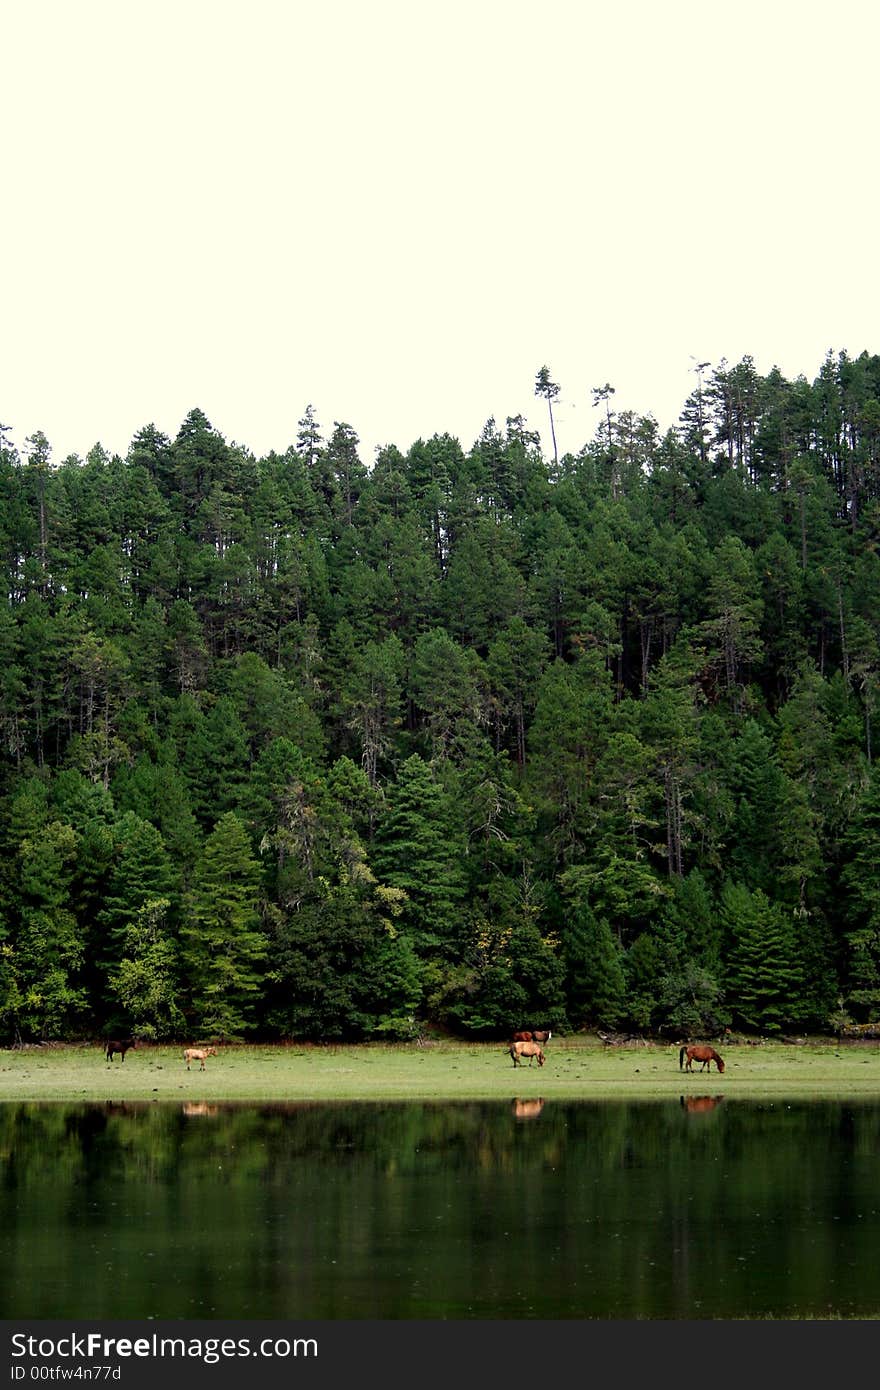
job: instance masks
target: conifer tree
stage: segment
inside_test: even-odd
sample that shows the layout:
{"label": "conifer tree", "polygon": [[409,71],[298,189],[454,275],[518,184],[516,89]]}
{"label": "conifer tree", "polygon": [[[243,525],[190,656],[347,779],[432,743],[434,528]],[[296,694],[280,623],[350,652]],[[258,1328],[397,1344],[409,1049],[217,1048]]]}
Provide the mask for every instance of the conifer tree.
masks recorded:
{"label": "conifer tree", "polygon": [[181,947],[190,1000],[190,1018],[193,1029],[201,1035],[227,1039],[239,1038],[254,1026],[267,943],[259,918],[260,867],[240,818],[230,811],[221,816],[206,842],[196,866],[181,931]]}
{"label": "conifer tree", "polygon": [[562,947],[566,973],[567,1014],[575,1027],[585,1023],[614,1028],[627,1014],[627,988],[622,951],[606,920],[597,916],[581,901],[573,905],[563,928]]}
{"label": "conifer tree", "polygon": [[804,972],[797,948],[797,939],[792,915],[759,889],[751,891],[740,883],[727,882],[722,891],[721,908],[730,941],[726,963],[725,986],[732,1009],[747,1029],[767,1033],[778,1033],[787,1024],[795,1023],[803,1017]]}
{"label": "conifer tree", "polygon": [[462,843],[452,807],[432,767],[417,755],[405,759],[395,783],[386,790],[387,808],[378,820],[370,856],[371,866],[380,881],[407,894],[400,925],[421,956],[453,956],[462,943],[462,903],[466,885],[461,864]]}

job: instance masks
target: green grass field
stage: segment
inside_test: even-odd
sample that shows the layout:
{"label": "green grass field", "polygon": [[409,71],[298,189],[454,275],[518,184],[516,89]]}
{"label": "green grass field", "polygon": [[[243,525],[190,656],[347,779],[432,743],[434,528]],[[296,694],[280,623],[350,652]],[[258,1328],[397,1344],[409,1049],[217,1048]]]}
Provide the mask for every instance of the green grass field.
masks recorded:
{"label": "green grass field", "polygon": [[547,1064],[514,1067],[503,1043],[438,1042],[418,1044],[220,1046],[202,1073],[196,1064],[187,1072],[180,1046],[143,1046],[107,1064],[101,1045],[55,1045],[0,1051],[0,1101],[136,1101],[175,1102],[190,1099],[234,1102],[392,1100],[504,1100],[516,1095],[575,1100],[666,1099],[684,1094],[723,1094],[732,1099],[880,1098],[880,1044],[838,1045],[831,1039],[795,1046],[779,1044],[735,1045],[724,1048],[725,1073],[680,1072],[677,1045],[660,1044],[606,1048],[593,1037],[579,1036],[554,1038],[546,1047]]}

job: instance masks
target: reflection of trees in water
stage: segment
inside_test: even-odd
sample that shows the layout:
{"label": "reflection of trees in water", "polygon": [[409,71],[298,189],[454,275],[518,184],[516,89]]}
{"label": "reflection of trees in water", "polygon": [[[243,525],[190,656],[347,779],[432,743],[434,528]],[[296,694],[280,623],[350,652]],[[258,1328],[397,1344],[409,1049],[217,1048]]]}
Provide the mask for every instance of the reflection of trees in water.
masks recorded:
{"label": "reflection of trees in water", "polygon": [[[243,1298],[264,1298],[264,1306],[240,1306],[236,1316],[278,1316],[308,1296],[307,1273],[329,1266],[327,1249],[341,1250],[356,1273],[380,1252],[407,1249],[415,1231],[434,1243],[424,1258],[451,1264],[468,1250],[470,1288],[477,1290],[500,1236],[540,1244],[544,1230],[554,1232],[554,1265],[577,1281],[598,1260],[609,1294],[635,1282],[633,1308],[595,1316],[704,1316],[699,1310],[669,1306],[670,1286],[710,1276],[744,1307],[754,1295],[756,1269],[774,1265],[762,1242],[784,1238],[791,1297],[804,1296],[817,1265],[840,1266],[835,1223],[850,1210],[866,1213],[862,1225],[847,1231],[855,1259],[868,1261],[876,1232],[873,1172],[880,1143],[880,1106],[869,1103],[715,1103],[698,1114],[684,1102],[717,1101],[716,1095],[657,1102],[565,1102],[524,1096],[493,1104],[212,1104],[8,1105],[0,1108],[0,1221],[5,1259],[0,1264],[0,1307],[20,1307],[27,1297],[31,1316],[62,1316],[33,1254],[34,1240],[58,1232],[58,1262],[69,1264],[73,1289],[85,1278],[93,1301],[70,1316],[227,1315],[216,1311],[228,1269],[241,1267]],[[206,1305],[172,1307],[172,1292],[155,1290],[160,1272],[199,1291]],[[393,1316],[438,1315],[417,1299]],[[327,1303],[314,1316],[348,1316],[345,1308]],[[114,1283],[123,1267],[116,1248],[143,1258],[125,1258],[125,1288]],[[743,1221],[753,1222],[747,1259],[743,1259]],[[809,1229],[791,1213],[810,1213]],[[217,1259],[220,1240],[233,1255]],[[124,1293],[134,1304],[113,1304]]]}
{"label": "reflection of trees in water", "polygon": [[[667,1102],[566,1102],[520,1097],[508,1103],[281,1103],[258,1105],[187,1102],[181,1105],[128,1103],[65,1105],[11,1104],[0,1108],[0,1153],[4,1158],[3,1181],[41,1181],[51,1172],[57,1184],[103,1181],[177,1182],[211,1162],[234,1156],[233,1173],[289,1182],[291,1165],[320,1161],[326,1171],[366,1162],[381,1171],[392,1162],[395,1172],[492,1164],[527,1168],[578,1150],[578,1162],[601,1171],[698,1159],[711,1155],[744,1163],[753,1149],[749,1181],[773,1184],[782,1179],[801,1138],[832,1118],[837,1141],[873,1153],[880,1138],[880,1114],[874,1106],[817,1102],[763,1104],[727,1103],[722,1123],[705,1129],[681,1128],[682,1111],[715,1110],[722,1096],[683,1096],[675,1107]],[[540,1126],[519,1127],[512,1120],[540,1116]],[[209,1122],[195,1127],[187,1122],[196,1115]]]}

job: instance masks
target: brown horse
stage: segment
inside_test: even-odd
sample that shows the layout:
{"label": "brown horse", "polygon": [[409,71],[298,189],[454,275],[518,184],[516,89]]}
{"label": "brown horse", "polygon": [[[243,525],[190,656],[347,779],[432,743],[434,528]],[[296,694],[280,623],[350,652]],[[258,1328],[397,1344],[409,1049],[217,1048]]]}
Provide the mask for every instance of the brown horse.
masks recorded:
{"label": "brown horse", "polygon": [[126,1038],[119,1040],[111,1040],[107,1042],[105,1050],[105,1055],[108,1062],[112,1062],[115,1053],[120,1053],[122,1062],[124,1062],[126,1052],[129,1050],[136,1050],[138,1044],[136,1039],[132,1038]]}
{"label": "brown horse", "polygon": [[529,1042],[533,1041],[533,1032],[525,1030],[527,1031],[522,1031],[514,1032],[512,1036],[512,1042]]}
{"label": "brown horse", "polygon": [[715,1049],[708,1045],[690,1045],[681,1047],[679,1057],[679,1067],[692,1072],[692,1061],[701,1062],[700,1071],[711,1071],[711,1062],[715,1061],[718,1072],[723,1072],[725,1068],[724,1061]]}
{"label": "brown horse", "polygon": [[202,1049],[196,1048],[188,1048],[184,1050],[183,1059],[186,1063],[187,1070],[189,1070],[191,1062],[197,1060],[200,1062],[200,1070],[205,1070],[205,1062],[208,1056],[217,1056],[217,1051],[214,1046],[210,1046]]}
{"label": "brown horse", "polygon": [[538,1043],[531,1041],[516,1041],[511,1044],[509,1054],[513,1060],[514,1066],[520,1065],[523,1057],[528,1057],[530,1067],[533,1059],[537,1059],[539,1066],[543,1066],[546,1059],[543,1051]]}
{"label": "brown horse", "polygon": [[525,1030],[512,1033],[512,1039],[514,1042],[519,1041],[532,1041],[542,1043],[549,1041],[552,1036],[551,1030]]}

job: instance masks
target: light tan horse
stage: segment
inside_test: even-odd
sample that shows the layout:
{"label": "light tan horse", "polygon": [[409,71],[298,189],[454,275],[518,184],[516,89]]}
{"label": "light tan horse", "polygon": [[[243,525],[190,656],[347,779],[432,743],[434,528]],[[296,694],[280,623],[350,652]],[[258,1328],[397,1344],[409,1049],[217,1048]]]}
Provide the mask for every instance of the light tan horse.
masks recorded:
{"label": "light tan horse", "polygon": [[205,1070],[205,1062],[208,1056],[217,1056],[217,1050],[213,1045],[206,1048],[188,1048],[184,1050],[183,1059],[186,1063],[187,1070],[190,1070],[190,1062],[198,1060],[200,1064],[200,1070]]}
{"label": "light tan horse", "polygon": [[537,1059],[539,1066],[543,1066],[545,1061],[545,1054],[538,1043],[530,1041],[516,1041],[511,1044],[508,1054],[512,1057],[514,1066],[520,1065],[523,1057],[528,1057],[530,1066],[533,1060]]}

